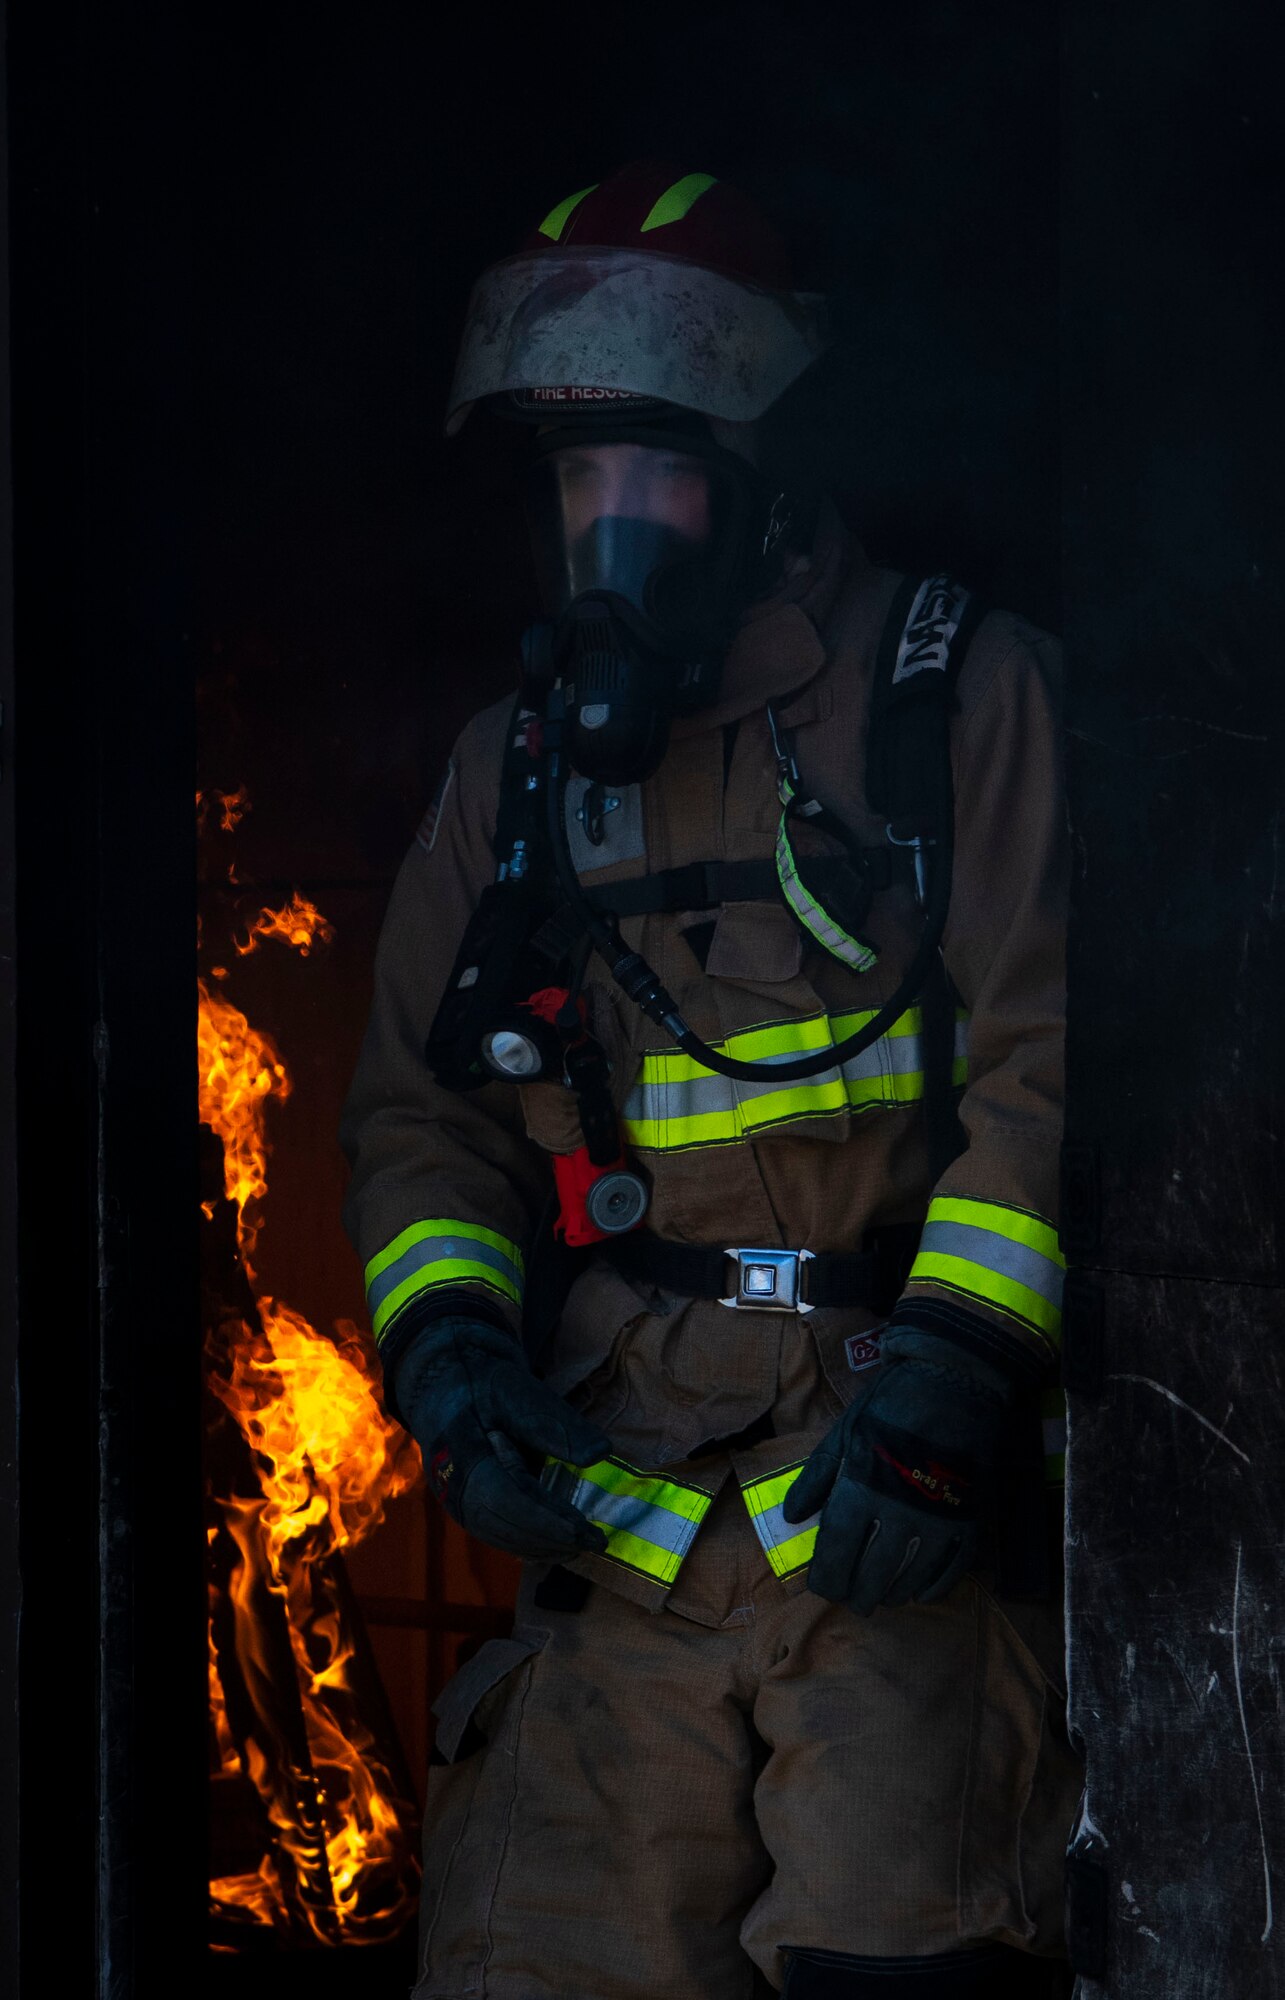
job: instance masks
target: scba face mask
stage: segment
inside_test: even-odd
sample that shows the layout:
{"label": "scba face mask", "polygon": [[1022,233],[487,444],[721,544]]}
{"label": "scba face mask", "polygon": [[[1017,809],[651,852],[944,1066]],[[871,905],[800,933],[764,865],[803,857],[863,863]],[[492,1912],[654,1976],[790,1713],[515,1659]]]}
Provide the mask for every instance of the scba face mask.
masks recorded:
{"label": "scba face mask", "polygon": [[656,769],[664,756],[673,717],[710,704],[717,695],[724,653],[761,576],[763,499],[754,469],[695,432],[638,426],[610,431],[565,428],[541,434],[524,482],[524,497],[552,664],[564,683],[569,759],[580,773],[596,783],[636,783]]}

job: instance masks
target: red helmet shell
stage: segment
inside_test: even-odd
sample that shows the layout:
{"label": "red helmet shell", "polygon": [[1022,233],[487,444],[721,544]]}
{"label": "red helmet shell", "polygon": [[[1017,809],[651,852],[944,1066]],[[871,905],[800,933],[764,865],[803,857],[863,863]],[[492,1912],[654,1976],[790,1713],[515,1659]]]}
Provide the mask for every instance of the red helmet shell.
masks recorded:
{"label": "red helmet shell", "polygon": [[755,203],[734,185],[704,173],[685,173],[672,163],[647,161],[627,164],[606,180],[560,202],[522,244],[521,255],[557,247],[598,247],[661,252],[773,291],[791,291],[793,280],[788,244]]}

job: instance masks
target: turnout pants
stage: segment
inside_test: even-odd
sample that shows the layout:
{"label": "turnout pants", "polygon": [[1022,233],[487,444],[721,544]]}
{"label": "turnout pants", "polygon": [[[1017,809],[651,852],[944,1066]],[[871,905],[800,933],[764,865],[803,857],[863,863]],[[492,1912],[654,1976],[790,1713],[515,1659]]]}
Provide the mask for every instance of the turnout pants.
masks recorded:
{"label": "turnout pants", "polygon": [[438,1757],[428,1785],[418,2000],[748,2000],[785,1982],[783,1947],[872,1956],[930,1955],[993,1939],[1039,1955],[1060,1955],[1064,1857],[1082,1777],[1065,1737],[1059,1608],[1002,1606],[981,1578],[967,1577],[942,1604],[879,1610],[867,1621],[802,1589],[790,1594],[770,1572],[734,1481],[721,1488],[664,1609],[652,1612],[596,1585],[579,1611],[540,1609],[533,1600],[544,1566],[524,1574],[513,1638],[488,1642],[439,1697]]}

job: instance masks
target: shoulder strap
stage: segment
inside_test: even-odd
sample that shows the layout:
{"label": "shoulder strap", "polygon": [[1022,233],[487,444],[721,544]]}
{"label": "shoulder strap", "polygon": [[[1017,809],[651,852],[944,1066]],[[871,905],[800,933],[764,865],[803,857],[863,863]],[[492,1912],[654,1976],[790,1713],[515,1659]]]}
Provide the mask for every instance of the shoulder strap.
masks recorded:
{"label": "shoulder strap", "polygon": [[[872,809],[887,817],[890,838],[915,845],[918,863],[920,842],[930,845],[953,812],[949,727],[958,676],[970,643],[986,610],[980,599],[944,574],[924,579],[905,579],[894,596],[877,653],[867,749],[867,796]],[[920,997],[925,1122],[934,1184],[967,1144],[958,1116],[955,1077],[956,997],[938,952]]]}
{"label": "shoulder strap", "polygon": [[954,706],[954,687],[969,645],[986,609],[978,597],[945,574],[922,579],[907,578],[898,588],[885,623],[876,660],[867,749],[866,791],[869,805],[902,834],[927,830],[936,822],[949,795],[949,718]]}
{"label": "shoulder strap", "polygon": [[520,695],[515,702],[507,725],[501,772],[496,824],[492,845],[502,880],[511,866],[517,840],[530,837],[531,817],[530,796],[525,782],[533,766],[527,747],[527,724],[534,719],[536,712],[525,705]]}

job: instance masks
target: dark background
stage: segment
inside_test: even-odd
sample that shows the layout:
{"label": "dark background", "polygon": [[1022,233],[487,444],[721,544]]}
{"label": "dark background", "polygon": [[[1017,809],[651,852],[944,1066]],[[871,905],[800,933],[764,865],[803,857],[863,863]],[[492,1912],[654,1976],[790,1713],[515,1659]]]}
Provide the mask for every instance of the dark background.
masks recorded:
{"label": "dark background", "polygon": [[[1100,1513],[1085,1520],[1083,1709],[1103,1723],[1095,1809],[1140,1905],[1169,1896],[1163,1925],[1132,1916],[1111,1876],[1113,1995],[1269,1993],[1260,1930],[1219,1885],[1263,1878],[1252,1794],[1279,1753],[1270,1615],[1273,1503],[1257,1485],[1192,1486],[1188,1438],[1105,1386],[1187,1357],[1183,1395],[1225,1428],[1227,1401],[1271,1419],[1280,1377],[1259,1320],[1279,1283],[1278,843],[1279,321],[1268,274],[1279,232],[1279,121],[1265,14],[1199,5],[785,5],[442,15],[417,6],[53,9],[9,3],[17,689],[17,1098],[21,1376],[23,1993],[41,1991],[55,1937],[59,1980],[75,1991],[198,1991],[204,1939],[204,1655],[190,1076],[193,878],[208,938],[299,886],[337,926],[335,944],[303,961],[266,949],[231,972],[229,994],[279,1040],[296,1085],[278,1120],[264,1282],[319,1323],[360,1313],[359,1277],[336,1220],[343,1177],[333,1127],[364,1016],[372,948],[389,883],[460,722],[508,685],[527,584],[502,442],[477,418],[448,446],[439,425],[468,284],[561,197],[640,153],[741,181],[796,237],[802,281],[832,293],[843,339],[780,415],[780,453],[825,476],[876,556],[947,569],[1068,637],[1078,870],[1072,970],[1072,1135],[1087,1221],[1077,1251],[1120,1346],[1153,1314],[1155,1349],[1100,1369],[1075,1416]],[[1223,1619],[1233,1542],[1254,1607],[1235,1660],[1240,1706],[1180,1709],[1163,1677],[1116,1699],[1129,1644],[1160,1672],[1159,1634],[1190,1633],[1182,1672],[1204,1687],[1197,1636]],[[353,1571],[367,1596],[424,1594],[428,1533],[413,1500]],[[428,1639],[372,1631],[413,1763],[421,1748]],[[195,842],[192,786],[249,787],[253,809],[234,835]],[[1224,1849],[1198,1897],[1172,1902],[1194,1797]],[[1229,1279],[1256,1289],[1248,1317],[1209,1306]],[[348,1976],[372,1995],[407,1983],[371,1961]],[[1172,1549],[1163,1589],[1137,1550]],[[1261,1751],[1242,1782],[1248,1714]],[[1139,1437],[1146,1477],[1120,1485]],[[1141,1924],[1172,1952],[1159,1973]]]}
{"label": "dark background", "polygon": [[351,24],[269,9],[251,38],[224,34],[202,43],[193,206],[199,437],[206,513],[200,541],[203,642],[229,679],[210,681],[203,740],[212,763],[239,704],[238,781],[253,713],[271,750],[306,728],[308,751],[287,779],[257,785],[245,861],[271,841],[271,873],[386,873],[404,850],[453,733],[477,704],[510,684],[515,639],[530,611],[521,525],[508,490],[508,434],[480,418],[448,445],[441,420],[468,289],[483,266],[510,251],[559,198],[641,153],[741,181],[797,240],[800,282],[830,292],[843,338],[775,425],[785,455],[832,482],[880,554],[954,565],[980,587],[1048,624],[1058,619],[1056,15],[1048,9],[941,4],[918,8],[711,6],[672,16],[566,7],[537,22],[480,10],[471,24],[408,7],[372,6]]}

